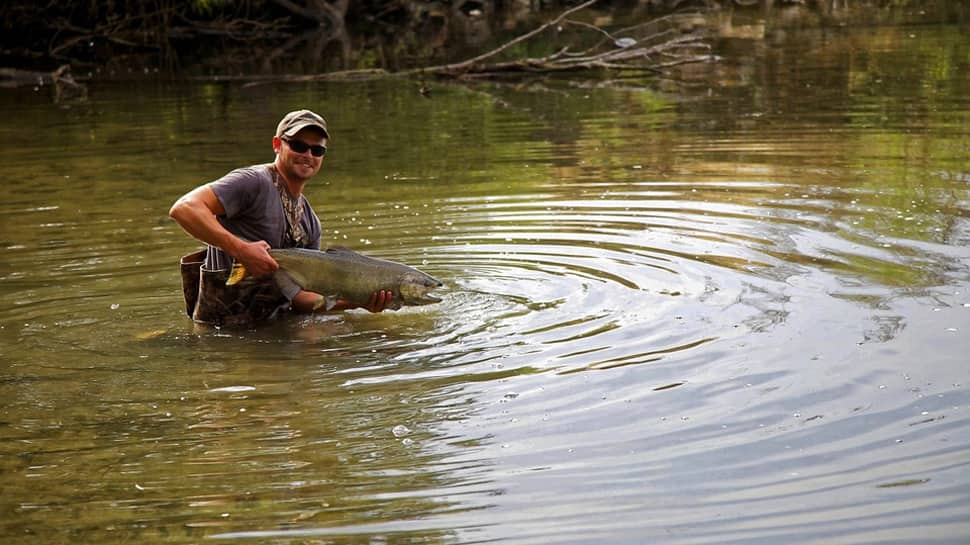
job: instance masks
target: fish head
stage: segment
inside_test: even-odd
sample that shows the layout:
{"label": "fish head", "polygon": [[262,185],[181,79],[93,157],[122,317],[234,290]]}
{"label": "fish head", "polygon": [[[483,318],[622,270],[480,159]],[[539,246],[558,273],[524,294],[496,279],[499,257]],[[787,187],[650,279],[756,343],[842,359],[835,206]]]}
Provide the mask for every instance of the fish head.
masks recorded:
{"label": "fish head", "polygon": [[417,274],[409,274],[404,277],[400,284],[400,295],[405,304],[414,305],[422,305],[440,302],[441,299],[430,294],[429,292],[434,289],[443,285],[440,281],[417,270]]}

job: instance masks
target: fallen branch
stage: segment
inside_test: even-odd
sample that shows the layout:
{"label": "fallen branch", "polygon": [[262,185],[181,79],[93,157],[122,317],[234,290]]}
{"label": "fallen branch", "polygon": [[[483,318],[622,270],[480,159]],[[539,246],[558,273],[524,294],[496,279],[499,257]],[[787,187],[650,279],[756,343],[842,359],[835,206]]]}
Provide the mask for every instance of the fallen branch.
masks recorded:
{"label": "fallen branch", "polygon": [[[569,16],[593,5],[598,0],[589,0],[566,11],[535,29],[512,40],[486,53],[461,62],[406,71],[401,74],[459,78],[478,77],[508,73],[548,73],[602,70],[617,72],[647,72],[661,74],[665,69],[684,64],[708,61],[713,58],[709,55],[697,55],[699,48],[710,53],[710,45],[705,42],[705,35],[698,33],[680,35],[672,27],[639,37],[634,31],[665,25],[676,25],[678,14],[672,14],[611,33],[605,29],[591,23],[569,20]],[[603,38],[595,45],[583,51],[571,52],[567,46],[545,57],[529,58],[489,63],[485,62],[515,45],[526,41],[553,27],[567,24],[595,32]],[[663,61],[654,59],[663,55]]]}
{"label": "fallen branch", "polygon": [[[296,82],[371,79],[381,77],[435,77],[453,79],[473,79],[499,76],[503,74],[544,74],[589,71],[601,71],[636,74],[663,74],[666,69],[685,64],[711,61],[710,48],[703,33],[695,32],[685,34],[678,29],[679,17],[689,14],[673,14],[612,32],[591,23],[570,20],[568,17],[595,4],[599,0],[588,0],[563,12],[548,22],[485,53],[461,62],[394,72],[382,70],[353,70],[314,74],[232,78],[261,83],[276,81]],[[543,57],[532,57],[493,62],[487,62],[512,47],[527,41],[552,28],[561,29],[565,24],[597,33],[600,39],[596,44],[582,51],[573,51],[567,46]]]}
{"label": "fallen branch", "polygon": [[429,72],[428,71],[438,74],[466,72],[472,67],[484,60],[492,57],[519,43],[523,42],[541,33],[547,29],[559,23],[568,16],[573,13],[586,8],[597,2],[599,0],[589,0],[564,12],[554,19],[529,32],[518,37],[486,53],[462,62],[429,68],[421,71]]}

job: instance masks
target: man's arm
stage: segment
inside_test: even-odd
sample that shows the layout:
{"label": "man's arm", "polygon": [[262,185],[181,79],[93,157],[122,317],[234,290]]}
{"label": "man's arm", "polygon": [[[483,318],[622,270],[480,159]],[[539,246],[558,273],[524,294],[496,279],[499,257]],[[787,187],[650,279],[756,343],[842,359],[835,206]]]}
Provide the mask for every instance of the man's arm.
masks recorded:
{"label": "man's arm", "polygon": [[191,236],[210,245],[220,248],[245,266],[250,273],[259,276],[267,276],[278,269],[278,263],[267,253],[270,246],[266,241],[249,242],[237,237],[224,228],[215,217],[225,214],[225,209],[211,188],[205,184],[191,191],[177,200],[170,210],[169,215]]}
{"label": "man's arm", "polygon": [[[382,312],[393,299],[393,292],[389,290],[381,290],[373,292],[367,305],[358,306],[344,300],[338,300],[335,306],[330,309],[331,311],[342,310],[346,310],[356,308],[363,308],[373,313]],[[291,301],[292,308],[298,312],[308,313],[313,311],[315,305],[322,295],[311,291],[301,290]]]}

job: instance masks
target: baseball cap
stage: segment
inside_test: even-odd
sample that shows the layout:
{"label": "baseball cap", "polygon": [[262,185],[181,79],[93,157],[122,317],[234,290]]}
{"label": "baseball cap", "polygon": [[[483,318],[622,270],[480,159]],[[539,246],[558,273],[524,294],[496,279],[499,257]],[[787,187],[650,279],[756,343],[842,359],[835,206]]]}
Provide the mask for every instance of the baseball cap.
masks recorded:
{"label": "baseball cap", "polygon": [[321,116],[309,110],[304,109],[290,112],[284,116],[277,127],[276,136],[279,137],[284,136],[291,137],[304,128],[309,127],[314,127],[322,131],[326,138],[330,138],[325,119]]}

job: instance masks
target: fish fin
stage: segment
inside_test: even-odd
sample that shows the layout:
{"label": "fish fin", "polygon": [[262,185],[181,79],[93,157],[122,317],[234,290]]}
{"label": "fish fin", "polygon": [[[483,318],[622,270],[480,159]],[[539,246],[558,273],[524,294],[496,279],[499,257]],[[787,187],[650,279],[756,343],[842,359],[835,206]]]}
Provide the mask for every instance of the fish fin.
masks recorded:
{"label": "fish fin", "polygon": [[236,284],[240,282],[246,275],[246,270],[245,266],[238,262],[234,262],[230,275],[226,282],[226,286],[231,286]]}
{"label": "fish fin", "polygon": [[349,253],[353,254],[357,252],[355,252],[348,247],[342,246],[336,245],[338,246],[328,246],[324,252],[327,253]]}
{"label": "fish fin", "polygon": [[281,269],[279,269],[274,273],[273,277],[281,291],[285,294],[297,294],[303,287],[287,272]]}
{"label": "fish fin", "polygon": [[314,312],[322,308],[326,311],[333,309],[337,302],[337,298],[333,296],[326,296],[320,295],[314,303],[312,309]]}

